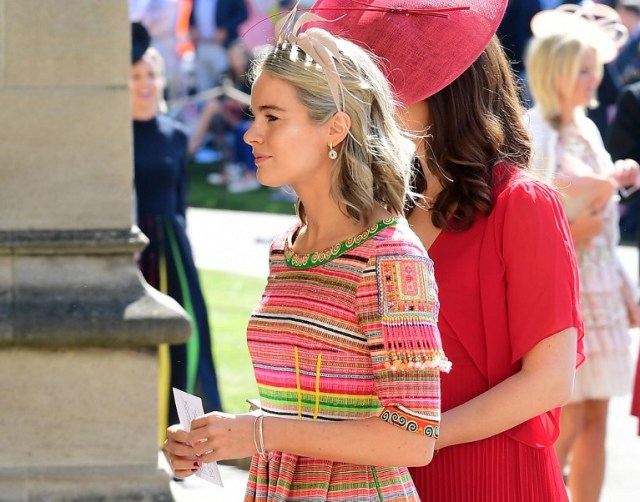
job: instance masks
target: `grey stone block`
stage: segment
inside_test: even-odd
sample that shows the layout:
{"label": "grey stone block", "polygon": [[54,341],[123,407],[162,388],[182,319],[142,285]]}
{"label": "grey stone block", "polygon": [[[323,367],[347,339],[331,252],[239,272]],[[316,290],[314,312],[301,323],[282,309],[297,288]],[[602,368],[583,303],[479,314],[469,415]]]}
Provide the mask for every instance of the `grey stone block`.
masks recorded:
{"label": "grey stone block", "polygon": [[114,90],[0,89],[0,137],[2,141],[0,152],[0,170],[3,180],[0,184],[0,230],[97,229],[128,228],[132,225],[133,177],[132,156],[132,140],[129,95],[126,89]]}
{"label": "grey stone block", "polygon": [[4,0],[4,16],[0,18],[0,39],[4,39],[4,84],[8,86],[44,86],[61,87],[98,86],[127,86],[129,78],[130,54],[130,39],[128,30],[113,29],[118,26],[128,26],[127,2],[107,0]]}

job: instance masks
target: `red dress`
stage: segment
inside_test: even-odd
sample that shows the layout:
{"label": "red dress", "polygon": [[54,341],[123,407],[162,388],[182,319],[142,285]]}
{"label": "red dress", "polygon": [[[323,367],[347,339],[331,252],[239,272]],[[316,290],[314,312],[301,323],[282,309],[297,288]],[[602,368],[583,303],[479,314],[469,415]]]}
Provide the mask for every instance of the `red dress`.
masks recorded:
{"label": "red dress", "polygon": [[[639,353],[637,364],[634,389],[633,393],[632,406],[631,413],[640,419],[640,355]],[[640,421],[639,426],[638,434],[640,435]]]}
{"label": "red dress", "polygon": [[[441,376],[442,412],[455,407],[481,394],[518,371],[523,356],[544,338],[570,327],[578,328],[580,341],[582,336],[582,324],[578,308],[578,280],[574,249],[564,212],[553,189],[534,180],[507,163],[495,167],[494,209],[488,217],[478,216],[472,227],[464,232],[442,231],[428,251],[433,261],[441,305],[439,323],[443,347],[453,366],[451,372]],[[480,441],[448,447],[439,452],[428,466],[410,469],[421,499],[426,502],[553,502],[568,500],[558,463],[552,446],[558,434],[559,410],[553,410],[501,434]],[[577,349],[577,364],[583,360],[581,341]]]}

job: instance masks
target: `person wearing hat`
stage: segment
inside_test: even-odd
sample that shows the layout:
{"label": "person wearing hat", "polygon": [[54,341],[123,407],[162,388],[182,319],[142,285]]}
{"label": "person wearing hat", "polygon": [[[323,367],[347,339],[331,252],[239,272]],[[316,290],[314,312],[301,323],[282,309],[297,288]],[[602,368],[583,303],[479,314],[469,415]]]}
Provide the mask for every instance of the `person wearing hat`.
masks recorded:
{"label": "person wearing hat", "polygon": [[439,430],[440,378],[451,367],[442,349],[437,325],[438,301],[431,260],[402,215],[409,185],[413,144],[396,123],[394,101],[387,81],[366,50],[317,28],[299,32],[302,24],[316,18],[305,12],[297,21],[295,8],[276,25],[277,45],[259,56],[253,74],[251,105],[255,118],[244,139],[252,146],[261,183],[268,186],[290,185],[296,191],[299,222],[274,240],[270,248],[270,271],[265,290],[248,323],[247,340],[260,395],[260,410],[241,415],[209,414],[192,420],[190,433],[171,426],[165,448],[176,476],[187,477],[207,462],[253,454],[245,501],[361,501],[416,502],[420,500],[406,466],[429,463]]}
{"label": "person wearing hat", "polygon": [[178,420],[173,399],[172,387],[192,393],[200,387],[207,409],[222,410],[212,355],[208,315],[185,227],[187,200],[187,135],[182,125],[160,112],[164,106],[163,93],[165,84],[162,58],[154,48],[149,48],[150,37],[141,23],[132,23],[131,100],[132,104],[134,167],[137,224],[150,241],[139,257],[139,266],[146,281],[155,288],[173,298],[185,309],[192,322],[192,336],[187,343],[160,347],[159,392],[160,399],[159,424],[159,440],[164,442],[166,426]]}
{"label": "person wearing hat", "polygon": [[536,104],[527,115],[534,140],[534,165],[541,177],[553,183],[562,194],[577,253],[580,281],[580,303],[584,320],[586,361],[577,369],[573,393],[568,403],[563,407],[556,450],[561,466],[569,465],[568,483],[572,502],[599,501],[605,472],[605,443],[608,401],[611,397],[629,393],[632,374],[629,329],[640,322],[634,283],[626,274],[617,253],[618,234],[618,211],[613,191],[638,183],[638,162],[627,159],[613,163],[594,123],[585,115],[585,110],[593,101],[603,71],[602,64],[615,58],[626,33],[615,11],[603,5],[560,8],[538,14],[532,21],[534,37],[527,54],[526,63],[532,93]]}
{"label": "person wearing hat", "polygon": [[414,187],[424,198],[410,208],[407,218],[433,260],[440,301],[439,327],[444,350],[454,366],[441,382],[443,420],[434,458],[428,466],[409,469],[422,500],[430,502],[532,502],[567,501],[567,495],[553,445],[558,435],[559,408],[570,396],[576,364],[581,361],[582,322],[579,314],[577,268],[568,223],[555,190],[528,174],[532,148],[509,64],[494,34],[507,4],[506,0],[433,0],[384,2],[380,0],[317,0],[312,11],[331,19],[319,26],[371,49],[378,57],[400,100],[405,104],[404,124],[418,136]]}

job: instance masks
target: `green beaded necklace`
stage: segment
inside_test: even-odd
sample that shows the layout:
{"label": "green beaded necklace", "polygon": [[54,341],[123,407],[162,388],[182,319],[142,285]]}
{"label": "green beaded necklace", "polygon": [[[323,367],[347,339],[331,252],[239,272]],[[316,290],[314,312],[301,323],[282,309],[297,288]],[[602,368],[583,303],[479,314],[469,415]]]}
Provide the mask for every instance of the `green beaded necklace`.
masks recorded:
{"label": "green beaded necklace", "polygon": [[302,255],[295,253],[292,246],[292,236],[297,230],[296,228],[285,242],[284,256],[288,267],[302,269],[317,266],[328,262],[355,247],[363,243],[387,227],[398,224],[398,217],[391,217],[382,220],[376,223],[362,232],[331,247],[324,250]]}

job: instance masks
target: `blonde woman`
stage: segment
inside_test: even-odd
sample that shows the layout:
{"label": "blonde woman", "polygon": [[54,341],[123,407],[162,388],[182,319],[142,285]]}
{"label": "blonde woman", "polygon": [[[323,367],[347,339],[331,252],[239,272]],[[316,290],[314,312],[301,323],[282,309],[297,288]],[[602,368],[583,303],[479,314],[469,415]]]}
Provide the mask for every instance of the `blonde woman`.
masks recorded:
{"label": "blonde woman", "polygon": [[[251,101],[255,121],[244,137],[253,149],[260,183],[271,187],[291,185],[297,194],[299,223],[271,244],[270,271],[265,291],[248,324],[248,342],[263,407],[259,414],[229,415],[214,413],[193,420],[190,433],[170,427],[166,450],[177,477],[188,476],[204,462],[253,455],[245,500],[344,501],[348,500],[419,501],[406,466],[430,463],[439,429],[440,405],[440,372],[449,370],[437,327],[438,301],[431,260],[401,214],[408,189],[413,146],[395,123],[390,86],[365,50],[316,28],[299,34],[299,24],[291,27],[293,12],[284,22],[276,47],[260,58],[255,67]],[[304,14],[299,20],[316,19]]]}
{"label": "blonde woman", "polygon": [[[568,484],[573,502],[598,501],[604,477],[606,420],[609,398],[629,392],[631,376],[628,328],[638,322],[638,311],[631,282],[624,272],[616,253],[618,238],[616,201],[613,196],[614,190],[636,182],[638,166],[634,161],[619,161],[614,165],[604,147],[598,129],[585,115],[585,108],[594,103],[595,93],[603,73],[602,64],[616,54],[615,37],[594,21],[583,21],[579,10],[540,13],[532,22],[535,36],[528,50],[526,64],[530,87],[536,106],[527,114],[534,142],[534,164],[538,174],[555,185],[562,195],[577,253],[580,279],[580,303],[585,326],[585,363],[578,368],[572,397],[562,409],[560,434],[555,450],[562,466],[570,465]],[[564,29],[547,31],[554,23]]]}

